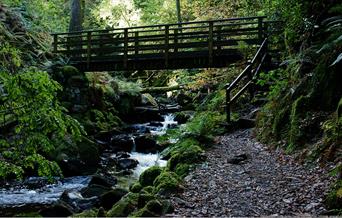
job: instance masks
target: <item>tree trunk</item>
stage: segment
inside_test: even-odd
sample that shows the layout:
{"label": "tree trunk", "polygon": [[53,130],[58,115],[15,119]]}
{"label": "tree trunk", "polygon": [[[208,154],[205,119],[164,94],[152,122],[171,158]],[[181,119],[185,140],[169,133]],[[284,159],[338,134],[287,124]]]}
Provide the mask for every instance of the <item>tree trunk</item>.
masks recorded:
{"label": "tree trunk", "polygon": [[181,12],[180,0],[176,0],[176,7],[177,15],[178,23],[182,23]]}
{"label": "tree trunk", "polygon": [[82,31],[83,27],[82,29],[83,18],[82,20],[83,15],[82,11],[81,0],[71,0],[71,17],[69,27],[69,31],[71,32],[78,31]]}

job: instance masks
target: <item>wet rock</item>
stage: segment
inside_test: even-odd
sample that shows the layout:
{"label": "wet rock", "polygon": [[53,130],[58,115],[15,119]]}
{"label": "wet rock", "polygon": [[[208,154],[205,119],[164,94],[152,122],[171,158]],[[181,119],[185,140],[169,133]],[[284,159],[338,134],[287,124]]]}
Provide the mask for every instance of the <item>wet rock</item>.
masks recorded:
{"label": "wet rock", "polygon": [[178,124],[183,124],[187,122],[191,117],[191,115],[184,112],[179,112],[175,114],[175,116],[174,120],[178,122]]}
{"label": "wet rock", "polygon": [[83,198],[83,196],[78,192],[74,192],[71,190],[65,190],[61,196],[60,201],[64,202],[70,206],[75,212],[79,212],[90,209],[97,205],[99,202],[98,198],[95,196],[88,198]]}
{"label": "wet rock", "polygon": [[123,158],[129,158],[131,155],[129,153],[125,152],[120,152],[116,153],[116,158],[120,158],[118,159]]}
{"label": "wet rock", "polygon": [[117,181],[116,178],[112,177],[113,178],[107,178],[103,176],[99,175],[93,175],[89,183],[89,187],[91,185],[100,185],[105,187],[109,187],[109,188],[115,185],[116,185]]}
{"label": "wet rock", "polygon": [[152,121],[154,122],[150,122],[149,125],[150,126],[157,127],[161,127],[164,125],[160,122]]}
{"label": "wet rock", "polygon": [[100,197],[100,204],[103,208],[107,210],[111,209],[114,204],[116,203],[124,196],[129,192],[125,189],[119,188],[117,188],[104,194]]}
{"label": "wet rock", "polygon": [[146,153],[153,153],[157,151],[159,146],[158,147],[156,141],[149,136],[145,135],[143,135],[135,138],[136,150],[137,152]]}
{"label": "wet rock", "polygon": [[128,158],[122,158],[124,159],[119,159],[117,162],[117,167],[122,170],[132,169],[136,167],[139,163],[137,160]]}
{"label": "wet rock", "polygon": [[111,188],[99,185],[98,185],[92,184],[94,185],[90,185],[87,187],[82,189],[81,192],[82,196],[86,198],[88,198],[96,196],[98,197],[112,190]]}
{"label": "wet rock", "polygon": [[38,213],[44,217],[67,217],[73,214],[72,208],[66,204],[61,202],[60,202],[42,210]]}
{"label": "wet rock", "polygon": [[134,146],[134,142],[132,138],[130,136],[126,135],[116,135],[111,138],[111,146],[114,150],[119,151],[123,151],[128,152],[132,151],[132,150]]}

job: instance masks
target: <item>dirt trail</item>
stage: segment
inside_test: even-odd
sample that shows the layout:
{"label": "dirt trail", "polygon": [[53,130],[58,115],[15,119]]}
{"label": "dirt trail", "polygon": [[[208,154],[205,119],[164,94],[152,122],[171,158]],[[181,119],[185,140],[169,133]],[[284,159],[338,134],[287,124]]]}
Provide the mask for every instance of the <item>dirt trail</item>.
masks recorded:
{"label": "dirt trail", "polygon": [[250,216],[273,215],[316,215],[324,213],[326,210],[323,204],[324,195],[333,179],[329,174],[327,169],[322,169],[318,167],[303,166],[295,162],[293,158],[284,154],[279,150],[270,150],[264,145],[256,141],[252,136],[251,130],[242,130],[225,136],[219,137],[217,145],[207,151],[208,158],[206,162],[199,166],[185,178],[185,192],[176,197],[172,198],[175,209],[174,213],[167,216]]}

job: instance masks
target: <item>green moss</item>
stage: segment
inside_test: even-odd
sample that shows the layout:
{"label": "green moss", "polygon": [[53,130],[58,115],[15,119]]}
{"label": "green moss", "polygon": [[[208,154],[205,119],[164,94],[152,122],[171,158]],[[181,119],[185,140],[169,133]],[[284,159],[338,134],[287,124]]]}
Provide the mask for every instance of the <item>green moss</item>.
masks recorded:
{"label": "green moss", "polygon": [[184,177],[189,173],[190,169],[190,165],[188,164],[178,164],[175,169],[175,173],[181,177]]}
{"label": "green moss", "polygon": [[30,212],[28,213],[20,213],[15,215],[14,217],[44,217],[37,212]]}
{"label": "green moss", "polygon": [[329,209],[340,210],[341,212],[342,208],[342,180],[338,180],[333,186],[331,190],[327,196],[326,201],[327,202],[325,202]]}
{"label": "green moss", "polygon": [[93,209],[91,210],[87,210],[77,214],[72,215],[72,217],[97,217],[98,210]]}
{"label": "green moss", "polygon": [[292,107],[290,117],[290,129],[288,135],[289,133],[289,145],[287,149],[290,152],[299,146],[303,145],[303,139],[304,131],[301,127],[300,123],[303,118],[305,118],[307,112],[309,111],[310,107],[310,101],[309,97],[300,96],[292,105]]}
{"label": "green moss", "polygon": [[150,193],[143,193],[139,195],[138,204],[138,208],[141,208],[145,206],[147,202],[151,201],[152,200],[156,199],[155,195],[154,195]]}
{"label": "green moss", "polygon": [[156,178],[154,182],[154,186],[156,187],[156,191],[159,193],[172,193],[176,192],[180,190],[180,179],[177,174],[168,171],[164,171]]}
{"label": "green moss", "polygon": [[141,193],[154,193],[155,189],[155,187],[153,186],[146,186],[145,188],[144,186],[140,192]]}
{"label": "green moss", "polygon": [[61,70],[62,71],[64,75],[69,77],[79,75],[80,73],[78,69],[72,66],[66,65],[68,66],[63,66]]}
{"label": "green moss", "polygon": [[169,170],[174,171],[176,168],[178,164],[192,164],[199,163],[205,160],[205,156],[203,155],[203,151],[199,146],[195,145],[196,146],[191,146],[187,148],[181,149],[177,152],[172,155],[168,162],[167,166]]}
{"label": "green moss", "polygon": [[134,183],[134,184],[130,186],[129,191],[130,191],[134,193],[139,193],[143,187],[142,186],[139,182],[138,182]]}
{"label": "green moss", "polygon": [[139,195],[135,193],[129,193],[118,202],[108,211],[107,216],[112,217],[125,217],[136,210],[138,203],[138,201]]}
{"label": "green moss", "polygon": [[156,177],[159,176],[162,171],[162,168],[157,166],[153,166],[149,168],[142,173],[139,178],[139,182],[143,187],[146,186],[152,185]]}

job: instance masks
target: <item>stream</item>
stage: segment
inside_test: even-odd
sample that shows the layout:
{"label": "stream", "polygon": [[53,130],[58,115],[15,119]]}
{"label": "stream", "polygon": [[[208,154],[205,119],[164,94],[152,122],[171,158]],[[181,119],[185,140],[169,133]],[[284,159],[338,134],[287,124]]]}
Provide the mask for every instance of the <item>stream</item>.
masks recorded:
{"label": "stream", "polygon": [[[20,208],[29,205],[51,205],[59,200],[64,192],[67,191],[69,198],[74,199],[82,200],[84,199],[80,193],[82,189],[88,186],[91,179],[91,175],[87,176],[78,176],[61,179],[56,178],[56,182],[52,184],[47,183],[46,179],[37,177],[31,177],[20,183],[16,184],[7,184],[7,187],[0,188],[0,214],[1,216],[3,211],[9,208]],[[127,188],[139,178],[140,174],[148,168],[155,165],[163,167],[166,166],[167,161],[161,159],[160,153],[144,153],[136,151],[135,138],[137,136],[148,132],[149,135],[156,136],[165,134],[167,129],[176,127],[177,123],[172,114],[163,115],[164,121],[156,123],[157,122],[152,122],[141,124],[135,124],[130,126],[133,132],[126,134],[132,138],[134,146],[128,154],[129,158],[137,161],[137,165],[126,174],[118,176],[114,168],[112,172],[104,168],[103,163],[100,168],[110,172],[105,172],[115,176],[118,180],[115,187]],[[116,158],[117,154],[110,150],[107,150],[107,155],[102,155],[102,162],[106,162],[110,158]]]}

